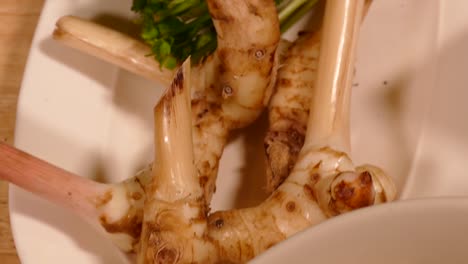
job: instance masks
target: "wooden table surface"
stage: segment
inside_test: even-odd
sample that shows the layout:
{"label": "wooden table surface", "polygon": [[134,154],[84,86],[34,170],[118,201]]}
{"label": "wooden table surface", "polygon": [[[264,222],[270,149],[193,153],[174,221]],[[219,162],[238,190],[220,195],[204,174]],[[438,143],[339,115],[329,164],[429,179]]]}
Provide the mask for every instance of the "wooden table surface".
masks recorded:
{"label": "wooden table surface", "polygon": [[[33,35],[44,1],[45,0],[1,0],[0,3],[0,140],[12,144],[14,137],[15,116],[18,94],[24,69]],[[7,264],[20,263],[17,256],[10,229],[8,210],[8,185],[4,182],[0,181],[0,263]]]}

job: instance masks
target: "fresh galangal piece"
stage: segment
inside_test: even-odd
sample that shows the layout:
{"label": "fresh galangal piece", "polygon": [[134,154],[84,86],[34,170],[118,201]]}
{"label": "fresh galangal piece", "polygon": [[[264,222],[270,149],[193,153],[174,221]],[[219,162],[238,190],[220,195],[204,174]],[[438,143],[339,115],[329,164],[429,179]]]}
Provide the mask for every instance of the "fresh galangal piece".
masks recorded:
{"label": "fresh galangal piece", "polygon": [[[358,33],[359,20],[362,16],[364,0],[328,0],[326,10],[322,43],[323,48],[320,54],[317,81],[318,88],[313,92],[304,146],[298,156],[298,161],[285,181],[261,204],[252,208],[215,212],[206,219],[199,201],[201,187],[190,174],[190,154],[186,158],[186,171],[158,171],[159,181],[154,181],[153,199],[149,203],[150,207],[145,207],[145,217],[148,212],[149,219],[145,218],[143,226],[142,248],[139,254],[139,263],[243,263],[297,232],[314,225],[334,216],[364,207],[391,201],[396,198],[396,191],[391,178],[378,168],[370,165],[355,166],[349,156],[349,107],[355,44]],[[166,127],[164,153],[168,154],[168,149],[176,149],[178,153],[190,153],[190,142],[182,145],[174,140],[176,127],[179,123],[174,117],[187,116],[177,102],[184,96],[185,86],[172,89],[180,92],[172,92],[157,108],[155,120],[166,120],[156,123],[156,127]],[[181,138],[190,139],[188,130]],[[171,109],[170,113],[159,109]],[[186,186],[181,182],[191,182]],[[185,151],[179,150],[185,147]]]}
{"label": "fresh galangal piece", "polygon": [[[282,67],[278,70],[278,75],[274,93],[272,97],[268,108],[269,118],[269,125],[267,133],[264,140],[266,158],[267,180],[267,191],[271,193],[284,181],[291,171],[297,160],[300,151],[304,143],[305,136],[309,114],[310,101],[314,90],[317,76],[318,59],[320,50],[320,40],[321,30],[306,30],[301,32],[297,40],[287,49],[281,62]],[[372,1],[368,0],[364,4],[364,11],[363,20],[367,13]]]}
{"label": "fresh galangal piece", "polygon": [[269,126],[264,141],[266,160],[267,184],[267,191],[271,193],[287,178],[294,166],[300,151],[303,147],[309,114],[309,108],[316,79],[317,73],[318,59],[320,48],[320,32],[304,32],[289,48],[286,53],[281,67],[278,72],[278,78],[275,89],[268,108],[269,118]]}
{"label": "fresh galangal piece", "polygon": [[[204,183],[205,199],[208,204],[214,192],[219,159],[226,143],[230,131],[247,126],[257,119],[269,101],[276,76],[278,62],[277,49],[280,38],[279,22],[274,1],[256,1],[239,0],[235,1],[219,0],[208,0],[207,4],[217,33],[217,50],[200,64],[192,69],[192,96],[191,94],[193,134],[195,150],[195,164],[200,180]],[[174,72],[160,67],[154,59],[147,56],[151,52],[145,44],[126,35],[88,21],[72,16],[65,16],[58,20],[54,38],[70,46],[87,52],[150,79],[169,84]]]}
{"label": "fresh galangal piece", "polygon": [[[192,68],[191,83],[191,122],[194,150],[194,160],[197,179],[202,185],[204,206],[208,208],[214,190],[219,159],[230,131],[250,124],[258,117],[269,100],[273,84],[275,83],[277,59],[276,51],[279,40],[279,26],[274,1],[230,1],[212,0],[207,2],[218,34],[218,49],[200,65]],[[68,199],[63,199],[68,194],[62,192],[62,185],[69,183],[74,199],[79,201],[74,211],[79,213],[84,208],[91,212],[86,214],[86,218],[93,222],[99,222],[106,231],[116,237],[121,248],[127,251],[133,250],[140,236],[143,213],[143,202],[146,197],[145,186],[151,179],[152,172],[151,165],[134,177],[124,182],[112,185],[99,184],[61,170],[41,161],[43,165],[51,170],[43,174],[44,180],[35,177],[35,172],[27,170],[18,174],[5,171],[5,178],[30,191],[35,192],[51,200],[67,207],[71,206]],[[55,38],[75,47],[87,50],[141,75],[169,84],[174,72],[161,69],[153,59],[146,56],[149,50],[144,44],[125,35],[76,17],[67,16],[60,19],[57,23]],[[8,149],[17,157],[27,154],[14,149]],[[29,176],[19,181],[25,174]]]}

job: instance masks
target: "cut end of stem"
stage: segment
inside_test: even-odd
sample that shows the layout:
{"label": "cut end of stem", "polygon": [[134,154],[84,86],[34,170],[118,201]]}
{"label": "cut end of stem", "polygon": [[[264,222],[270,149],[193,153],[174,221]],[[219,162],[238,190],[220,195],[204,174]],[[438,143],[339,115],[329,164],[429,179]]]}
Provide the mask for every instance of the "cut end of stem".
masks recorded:
{"label": "cut end of stem", "polygon": [[152,53],[151,49],[144,43],[125,34],[98,24],[75,16],[62,16],[56,23],[56,28],[53,33],[53,39],[75,49],[91,55],[115,65],[119,66],[129,71],[146,78],[167,85],[171,82],[173,71],[162,67],[158,62],[147,55]]}
{"label": "cut end of stem", "polygon": [[158,186],[158,191],[163,199],[176,200],[181,199],[189,195],[200,195],[202,192],[197,178],[195,174],[193,151],[192,130],[191,97],[191,75],[190,56],[177,71],[171,85],[155,108],[155,156],[157,160],[157,164],[153,171],[153,183]]}

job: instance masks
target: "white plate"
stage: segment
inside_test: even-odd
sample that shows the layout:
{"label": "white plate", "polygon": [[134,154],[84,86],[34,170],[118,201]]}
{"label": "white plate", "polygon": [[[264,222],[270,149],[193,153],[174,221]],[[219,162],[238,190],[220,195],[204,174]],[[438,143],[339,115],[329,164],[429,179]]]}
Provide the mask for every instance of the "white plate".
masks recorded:
{"label": "white plate", "polygon": [[316,227],[300,233],[286,241],[277,245],[257,258],[252,264],[280,264],[284,263],[305,264],[309,263],[332,264],[340,263],[355,264],[367,263],[392,264],[428,264],[451,263],[465,263],[468,256],[466,248],[468,241],[468,199],[438,199],[402,201],[353,212],[342,217],[337,217],[321,224]]}
{"label": "white plate", "polygon": [[[162,90],[151,83],[99,60],[53,42],[50,36],[56,20],[62,15],[73,14],[88,18],[128,17],[131,1],[101,0],[48,0],[45,4],[31,48],[19,100],[15,141],[17,147],[75,173],[88,177],[94,177],[114,182],[128,177],[152,159],[152,109]],[[444,105],[437,103],[432,105],[467,113],[467,108],[463,104],[451,109],[451,100],[462,100],[462,97],[445,97],[444,90],[436,89],[440,59],[437,52],[441,43],[449,45],[449,54],[457,58],[456,53],[450,53],[467,43],[455,38],[464,29],[459,25],[468,25],[459,11],[468,6],[465,1],[450,1],[451,5],[462,5],[456,9],[442,8],[438,0],[376,0],[362,28],[352,105],[352,137],[353,157],[356,163],[366,162],[380,166],[393,176],[400,190],[405,189],[403,197],[441,195],[447,194],[455,188],[458,194],[468,193],[468,186],[461,187],[454,181],[445,181],[442,189],[438,183],[447,169],[460,172],[462,162],[439,167],[429,175],[430,181],[426,184],[426,160],[420,158],[434,149],[443,150],[444,158],[451,158],[450,152],[454,147],[460,154],[467,153],[468,142],[458,119],[440,120],[450,122],[447,130],[443,121],[438,124],[437,134],[426,133],[424,139],[420,138],[424,119],[429,131],[431,118],[449,114],[425,115],[430,100],[429,91],[437,91],[437,98],[444,98]],[[10,194],[10,205],[12,229],[19,255],[23,263],[125,263],[106,239],[99,236],[89,227],[67,211],[11,185]],[[263,152],[262,140],[265,124],[264,120],[252,126],[247,134],[237,133],[226,148],[221,163],[217,192],[213,202],[213,210],[255,205],[265,197],[261,189],[264,183]],[[453,76],[451,61],[447,61],[446,77]],[[453,81],[448,89],[461,89],[460,83]],[[457,17],[445,16],[453,11],[457,13]],[[440,164],[437,159],[429,165]],[[456,40],[451,46],[447,40]]]}

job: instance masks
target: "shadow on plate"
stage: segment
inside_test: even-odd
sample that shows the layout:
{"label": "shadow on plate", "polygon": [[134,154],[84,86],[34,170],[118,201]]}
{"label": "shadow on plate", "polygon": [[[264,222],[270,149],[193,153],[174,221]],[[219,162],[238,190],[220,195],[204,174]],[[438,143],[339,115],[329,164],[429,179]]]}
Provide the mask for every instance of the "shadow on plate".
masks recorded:
{"label": "shadow on plate", "polygon": [[[44,54],[56,61],[66,66],[79,72],[83,75],[99,83],[103,86],[112,89],[114,83],[108,81],[114,79],[109,77],[109,75],[116,74],[117,67],[116,67],[110,63],[103,61],[93,56],[67,46],[52,38],[54,28],[56,27],[51,26],[50,37],[44,39],[39,43],[39,47]],[[90,20],[128,35],[137,38],[138,34],[138,25],[130,21],[129,18],[122,15],[107,13],[101,13],[89,19]],[[87,13],[78,11],[73,13],[80,14]]]}
{"label": "shadow on plate", "polygon": [[[47,239],[63,235],[80,249],[98,259],[100,263],[110,263],[123,264],[127,263],[127,257],[118,250],[103,233],[73,213],[24,190],[15,187],[10,189],[10,197],[14,197],[10,205],[14,209],[11,213],[13,231],[18,251],[22,257],[27,257],[28,248],[23,248],[22,245],[28,245],[22,240],[29,240],[29,236],[20,233],[28,231],[15,229],[16,218],[22,216],[30,221],[42,223],[32,235],[46,234],[41,239],[44,244],[38,247],[57,247],[55,251],[60,251],[61,246]],[[24,122],[25,126],[20,128],[19,132],[34,131],[35,137],[24,137],[20,144],[15,146],[44,160],[54,161],[54,165],[81,176],[99,180],[107,179],[105,171],[99,163],[101,161],[98,149],[84,142],[72,142],[67,136],[54,133],[51,128],[45,127],[37,122],[31,120],[28,122]],[[48,145],[39,139],[54,138],[54,146],[62,146],[58,148]],[[23,121],[28,117],[23,116]],[[22,224],[22,227],[29,226]],[[31,226],[36,227],[33,223]]]}
{"label": "shadow on plate", "polygon": [[454,38],[442,43],[437,54],[437,70],[434,74],[437,80],[436,89],[421,92],[430,93],[430,101],[424,123],[424,132],[420,142],[419,151],[408,183],[404,190],[404,195],[410,197],[423,197],[453,195],[468,195],[468,179],[466,175],[465,163],[468,152],[468,109],[467,105],[468,91],[466,87],[468,80],[466,69],[468,65],[468,30],[465,29]]}
{"label": "shadow on plate", "polygon": [[[130,263],[126,256],[118,249],[114,246],[110,240],[103,235],[95,228],[67,210],[56,206],[22,190],[17,190],[15,199],[16,209],[16,214],[20,214],[26,217],[31,218],[41,223],[46,227],[52,229],[56,232],[62,233],[81,249],[96,258],[99,263],[105,263],[126,264]],[[47,237],[43,238],[44,243],[47,243]],[[26,206],[32,204],[35,206]],[[25,256],[28,254],[20,254]],[[60,247],[55,250],[60,250]]]}
{"label": "shadow on plate", "polygon": [[255,206],[261,203],[267,198],[266,185],[266,173],[264,145],[264,139],[268,126],[268,117],[265,112],[257,121],[244,129],[235,132],[238,136],[242,136],[242,147],[244,150],[242,162],[242,166],[239,171],[240,183],[236,193],[234,204],[234,208],[243,208]]}

